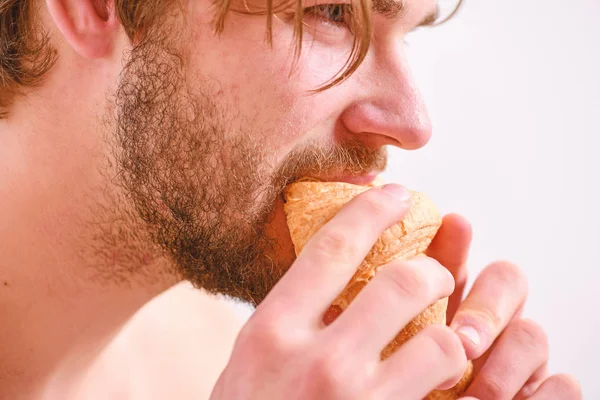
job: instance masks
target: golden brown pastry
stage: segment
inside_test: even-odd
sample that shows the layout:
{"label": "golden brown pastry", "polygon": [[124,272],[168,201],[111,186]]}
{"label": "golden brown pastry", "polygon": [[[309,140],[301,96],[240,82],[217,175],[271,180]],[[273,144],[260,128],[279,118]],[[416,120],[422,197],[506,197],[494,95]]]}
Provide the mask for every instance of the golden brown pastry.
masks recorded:
{"label": "golden brown pastry", "polygon": [[[358,293],[375,275],[380,269],[393,260],[407,260],[425,252],[442,223],[441,215],[433,203],[421,193],[411,192],[413,196],[411,208],[403,220],[388,229],[381,235],[344,290],[335,300],[323,318],[325,324],[331,323],[352,301]],[[312,236],[342,208],[350,200],[371,187],[338,182],[321,182],[310,179],[304,179],[289,185],[283,193],[286,201],[284,208],[291,237],[297,256]],[[382,360],[388,357],[401,345],[421,330],[432,324],[446,324],[447,297],[431,305],[406,326],[382,351],[381,356]],[[472,373],[472,366],[470,362],[467,370],[459,383],[449,390],[432,392],[428,395],[427,400],[453,400],[459,398],[470,382]]]}

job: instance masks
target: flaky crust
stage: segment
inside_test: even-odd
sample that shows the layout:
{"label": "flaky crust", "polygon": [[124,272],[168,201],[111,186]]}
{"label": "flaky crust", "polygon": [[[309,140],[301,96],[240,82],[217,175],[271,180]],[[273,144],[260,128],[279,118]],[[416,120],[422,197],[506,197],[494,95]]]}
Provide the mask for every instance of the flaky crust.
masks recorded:
{"label": "flaky crust", "polygon": [[[329,322],[342,312],[382,267],[394,260],[407,260],[422,254],[430,244],[441,225],[442,219],[437,207],[425,195],[413,191],[411,207],[405,218],[385,231],[379,238],[343,291],[335,300],[326,315],[334,315]],[[285,202],[284,208],[291,238],[298,256],[312,236],[335,215],[339,212],[342,207],[356,196],[372,187],[338,182],[320,182],[313,180],[303,180],[289,185],[284,192]],[[446,324],[447,297],[431,305],[406,326],[381,352],[381,359],[387,358],[401,345],[424,328],[433,324]],[[427,399],[434,400],[457,399],[470,382],[472,366],[470,365],[464,377],[456,386],[449,390],[432,392]]]}

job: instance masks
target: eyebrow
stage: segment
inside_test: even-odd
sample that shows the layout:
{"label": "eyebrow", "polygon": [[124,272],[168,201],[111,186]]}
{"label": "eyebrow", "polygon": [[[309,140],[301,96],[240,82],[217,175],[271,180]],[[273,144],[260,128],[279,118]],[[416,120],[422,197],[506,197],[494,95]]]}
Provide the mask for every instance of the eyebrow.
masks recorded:
{"label": "eyebrow", "polygon": [[[393,19],[398,17],[406,11],[406,5],[405,0],[372,0],[372,11],[389,19]],[[438,20],[440,13],[440,8],[439,3],[436,3],[435,9],[426,16],[418,25],[417,27],[433,25]]]}

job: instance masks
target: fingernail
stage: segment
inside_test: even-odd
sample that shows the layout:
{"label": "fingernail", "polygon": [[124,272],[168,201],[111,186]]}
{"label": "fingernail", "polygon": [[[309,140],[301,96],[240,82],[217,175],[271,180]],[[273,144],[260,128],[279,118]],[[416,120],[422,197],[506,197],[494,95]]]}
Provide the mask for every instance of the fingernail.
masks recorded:
{"label": "fingernail", "polygon": [[474,328],[470,326],[461,326],[457,331],[457,333],[463,336],[476,346],[479,346],[481,342],[481,339],[478,331]]}
{"label": "fingernail", "polygon": [[404,187],[400,185],[396,184],[387,184],[381,187],[383,188],[381,189],[389,193],[395,197],[400,201],[402,202],[406,202],[410,201],[412,196],[410,192]]}

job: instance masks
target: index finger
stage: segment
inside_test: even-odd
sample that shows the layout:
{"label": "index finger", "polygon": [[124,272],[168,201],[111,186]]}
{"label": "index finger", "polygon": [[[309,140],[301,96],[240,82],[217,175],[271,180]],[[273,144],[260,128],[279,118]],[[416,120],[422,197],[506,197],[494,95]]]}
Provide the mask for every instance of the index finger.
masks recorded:
{"label": "index finger", "polygon": [[309,240],[292,266],[261,304],[262,313],[275,313],[279,318],[285,316],[286,321],[293,319],[293,324],[308,324],[316,326],[327,308],[342,291],[379,237],[386,229],[403,219],[410,207],[411,193],[401,185],[389,184],[379,188],[374,188],[360,194],[351,200]]}

